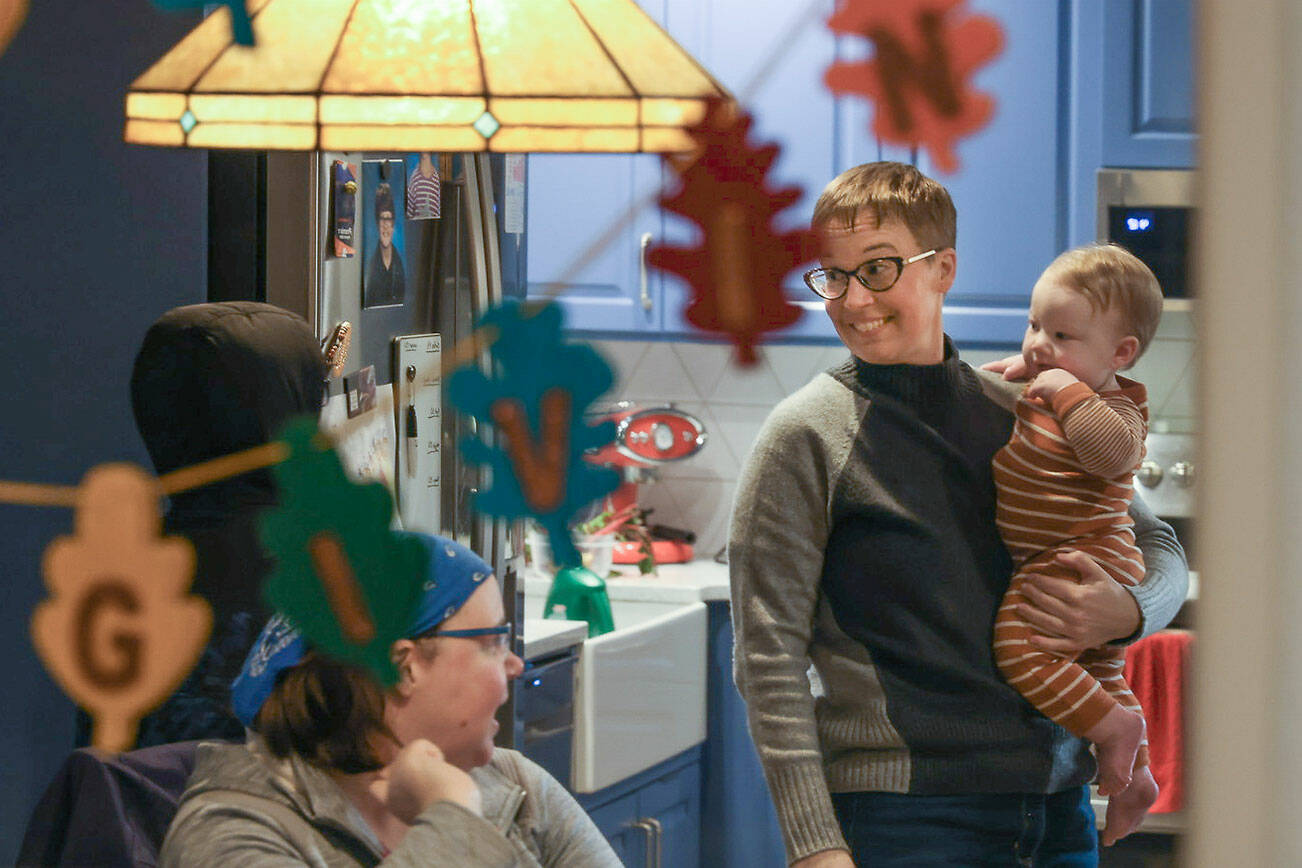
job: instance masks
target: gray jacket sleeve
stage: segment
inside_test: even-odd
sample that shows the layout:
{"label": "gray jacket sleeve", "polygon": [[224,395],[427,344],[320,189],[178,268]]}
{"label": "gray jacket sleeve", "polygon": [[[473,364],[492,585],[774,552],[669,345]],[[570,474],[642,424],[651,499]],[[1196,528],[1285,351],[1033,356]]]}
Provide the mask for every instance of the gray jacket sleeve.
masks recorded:
{"label": "gray jacket sleeve", "polygon": [[1142,583],[1128,589],[1135,599],[1141,611],[1141,621],[1139,629],[1123,642],[1132,642],[1164,628],[1175,615],[1186,598],[1188,589],[1188,572],[1185,554],[1170,525],[1157,518],[1137,493],[1132,501],[1130,510],[1136,541],[1144,556],[1146,574]]}
{"label": "gray jacket sleeve", "polygon": [[511,766],[509,773],[528,793],[524,809],[530,816],[522,817],[523,825],[531,826],[544,868],[622,868],[622,864],[606,839],[576,800],[557,780],[535,763],[518,753],[499,751],[503,764]]}
{"label": "gray jacket sleeve", "polygon": [[[219,799],[200,796],[185,805],[172,824],[160,857],[160,868],[184,868],[227,864],[261,868],[285,868],[334,864],[336,852],[324,852],[308,821],[288,806],[242,793],[224,792]],[[379,864],[388,868],[508,868],[517,864],[517,852],[507,839],[486,820],[451,802],[439,801],[424,810],[398,846]]]}

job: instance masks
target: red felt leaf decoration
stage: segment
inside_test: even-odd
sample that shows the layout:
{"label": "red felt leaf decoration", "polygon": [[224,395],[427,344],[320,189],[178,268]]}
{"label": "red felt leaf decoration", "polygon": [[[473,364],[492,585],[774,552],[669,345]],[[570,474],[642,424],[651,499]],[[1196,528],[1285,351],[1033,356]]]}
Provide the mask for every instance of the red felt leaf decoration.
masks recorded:
{"label": "red felt leaf decoration", "polygon": [[834,32],[861,36],[874,43],[874,57],[867,62],[833,63],[825,73],[825,82],[833,92],[860,94],[875,102],[877,108],[872,129],[882,141],[928,148],[939,169],[950,173],[959,167],[953,149],[956,140],[984,126],[994,114],[994,100],[990,95],[973,90],[968,81],[975,71],[1001,53],[1004,35],[998,23],[989,17],[968,14],[962,7],[967,0],[848,0],[827,22]]}
{"label": "red felt leaf decoration", "polygon": [[649,264],[682,277],[693,289],[693,299],[685,310],[686,320],[702,330],[727,334],[737,347],[739,363],[744,366],[756,364],[755,345],[763,333],[792,325],[803,311],[786,299],[780,282],[797,266],[814,258],[814,234],[808,230],[780,232],[773,227],[774,216],[801,198],[800,188],[767,189],[767,176],[780,150],[774,143],[752,148],[747,138],[753,119],[731,103],[718,100],[711,103],[703,120],[689,131],[697,146],[692,158],[667,158],[682,180],[677,192],[660,196],[661,206],[698,224],[703,240],[699,247],[653,246],[648,252]]}

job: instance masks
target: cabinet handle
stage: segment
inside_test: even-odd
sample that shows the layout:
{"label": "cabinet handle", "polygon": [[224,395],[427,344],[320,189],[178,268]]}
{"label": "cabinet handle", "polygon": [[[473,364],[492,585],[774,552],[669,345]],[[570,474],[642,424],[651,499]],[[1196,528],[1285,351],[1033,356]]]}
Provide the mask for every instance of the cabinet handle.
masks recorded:
{"label": "cabinet handle", "polygon": [[655,859],[656,849],[655,845],[656,833],[651,821],[646,818],[638,820],[631,824],[635,827],[643,831],[646,835],[644,856],[644,863],[647,868],[656,868],[656,863]]}
{"label": "cabinet handle", "polygon": [[640,238],[639,269],[640,295],[641,305],[645,311],[651,311],[653,304],[648,287],[648,276],[646,255],[648,247],[653,237],[651,233],[643,233]]}
{"label": "cabinet handle", "polygon": [[649,863],[654,868],[662,868],[662,850],[663,828],[659,820],[653,817],[649,817],[644,819],[652,828],[654,835],[654,861]]}

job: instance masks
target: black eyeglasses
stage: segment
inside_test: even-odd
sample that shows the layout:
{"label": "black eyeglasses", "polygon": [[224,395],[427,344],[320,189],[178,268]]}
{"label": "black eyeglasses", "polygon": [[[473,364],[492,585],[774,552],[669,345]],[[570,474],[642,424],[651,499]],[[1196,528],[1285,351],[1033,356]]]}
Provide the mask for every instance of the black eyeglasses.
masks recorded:
{"label": "black eyeglasses", "polygon": [[908,258],[897,256],[878,257],[868,260],[851,271],[830,267],[813,269],[802,275],[806,285],[822,298],[832,300],[842,297],[848,290],[850,275],[854,276],[864,287],[874,292],[884,292],[892,288],[900,277],[905,266],[924,259],[937,253],[938,249],[932,249]]}

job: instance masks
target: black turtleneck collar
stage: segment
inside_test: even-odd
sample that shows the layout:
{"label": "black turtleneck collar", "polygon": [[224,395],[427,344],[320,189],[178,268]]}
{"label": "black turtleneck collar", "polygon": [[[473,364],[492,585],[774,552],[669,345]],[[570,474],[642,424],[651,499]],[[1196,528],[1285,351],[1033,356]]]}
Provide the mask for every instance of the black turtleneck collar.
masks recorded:
{"label": "black turtleneck collar", "polygon": [[968,367],[961,362],[950,338],[946,335],[944,339],[944,356],[941,362],[929,365],[897,364],[872,364],[855,357],[837,372],[846,384],[866,394],[885,394],[912,408],[925,418],[931,415],[929,409],[940,409],[957,395],[980,388]]}

